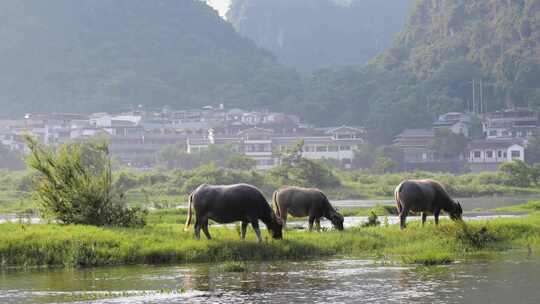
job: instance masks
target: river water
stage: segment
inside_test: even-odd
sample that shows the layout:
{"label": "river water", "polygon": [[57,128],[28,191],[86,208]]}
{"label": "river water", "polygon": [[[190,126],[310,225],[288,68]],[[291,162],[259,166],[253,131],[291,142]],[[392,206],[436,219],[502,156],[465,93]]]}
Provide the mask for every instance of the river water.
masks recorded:
{"label": "river water", "polygon": [[139,266],[59,270],[5,271],[0,274],[0,303],[306,303],[531,303],[540,303],[540,256],[513,251],[495,259],[468,261],[445,266],[427,267],[404,267],[366,260],[339,259],[296,262],[254,262],[246,264],[248,271],[237,273],[225,272],[222,264],[200,264],[176,266]]}
{"label": "river water", "polygon": [[[526,203],[531,200],[535,200],[540,199],[538,196],[483,196],[479,197],[454,198],[461,203],[464,211],[471,211],[477,209],[484,209],[484,210]],[[338,200],[332,201],[332,204],[339,208],[347,208],[370,207],[377,205],[395,205],[395,200],[389,199],[383,199],[381,200]]]}

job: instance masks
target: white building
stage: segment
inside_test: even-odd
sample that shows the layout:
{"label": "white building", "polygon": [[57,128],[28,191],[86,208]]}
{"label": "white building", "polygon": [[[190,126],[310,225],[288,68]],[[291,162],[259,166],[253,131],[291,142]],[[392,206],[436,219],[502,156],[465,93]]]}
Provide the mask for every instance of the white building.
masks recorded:
{"label": "white building", "polygon": [[225,138],[216,137],[212,134],[206,138],[196,139],[190,139],[187,143],[187,153],[195,153],[206,150],[211,144],[222,145],[227,144],[237,148],[236,150],[246,156],[256,161],[256,169],[264,170],[269,169],[279,164],[281,153],[292,147],[301,140],[305,141],[302,150],[302,156],[308,159],[323,160],[321,159],[337,160],[346,167],[351,167],[354,156],[354,151],[361,145],[365,143],[364,137],[366,132],[363,128],[358,128],[343,126],[341,127],[325,129],[323,133],[317,136],[313,135],[304,136],[297,134],[276,134],[273,130],[256,127],[251,128],[240,131],[235,137]]}
{"label": "white building", "polygon": [[467,149],[468,162],[472,172],[491,171],[497,170],[498,166],[503,163],[518,160],[525,161],[525,146],[522,140],[509,139],[507,140],[500,139],[498,140],[478,140],[470,142]]}

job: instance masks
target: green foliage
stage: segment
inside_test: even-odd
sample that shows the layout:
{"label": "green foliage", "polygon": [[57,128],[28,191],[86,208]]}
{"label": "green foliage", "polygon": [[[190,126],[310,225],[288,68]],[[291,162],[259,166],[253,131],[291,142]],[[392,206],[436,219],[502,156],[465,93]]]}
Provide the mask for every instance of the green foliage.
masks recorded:
{"label": "green foliage", "polygon": [[467,140],[463,134],[456,134],[451,131],[447,129],[440,129],[435,132],[435,137],[431,146],[431,147],[438,155],[440,157],[444,159],[451,159],[456,158],[463,153],[467,144]]}
{"label": "green foliage", "polygon": [[380,224],[380,222],[377,215],[374,211],[371,211],[368,216],[368,218],[367,222],[364,223],[360,226],[362,227],[366,227],[379,226]]}
{"label": "green foliage", "polygon": [[529,166],[524,162],[520,160],[514,160],[514,161],[501,164],[499,167],[499,171],[506,173],[509,177],[509,181],[510,185],[514,186],[523,187],[527,187],[533,184],[537,184],[540,176],[540,172],[537,172],[540,168],[539,166]]}
{"label": "green foliage", "polygon": [[225,162],[225,167],[232,169],[243,170],[252,170],[256,165],[256,161],[250,158],[243,155],[237,154],[229,156]]}
{"label": "green foliage", "polygon": [[[124,110],[127,105],[168,106],[175,108],[203,107],[210,102],[222,103],[231,107],[257,108],[271,104],[275,108],[286,107],[286,100],[294,99],[301,84],[297,74],[277,62],[270,53],[258,47],[252,41],[238,35],[233,27],[202,1],[196,0],[174,1],[118,0],[113,3],[107,1],[79,0],[76,5],[72,0],[58,0],[47,6],[39,0],[24,1],[9,0],[0,2],[0,27],[6,29],[5,38],[13,43],[0,45],[0,65],[11,80],[0,82],[3,115],[19,115],[30,112],[69,111],[111,111]],[[14,39],[22,35],[28,39]]]}
{"label": "green foliage", "polygon": [[21,170],[25,168],[25,164],[22,157],[19,153],[12,151],[9,150],[9,147],[5,146],[2,144],[0,144],[0,169],[15,170]]}
{"label": "green foliage", "polygon": [[285,185],[307,187],[328,188],[340,186],[340,181],[335,175],[331,168],[323,163],[303,158],[301,153],[304,143],[302,140],[283,154],[280,165],[269,170],[266,177],[276,188]]}
{"label": "green foliage", "polygon": [[503,207],[495,209],[495,211],[500,212],[539,212],[540,210],[540,201],[530,201],[524,204]]}
{"label": "green foliage", "polygon": [[191,170],[208,163],[213,163],[219,166],[227,166],[228,162],[231,157],[239,155],[238,153],[234,152],[232,146],[210,145],[208,149],[195,153],[187,153],[185,146],[170,146],[167,146],[158,152],[157,161],[159,166],[169,169],[182,169]]}
{"label": "green foliage", "polygon": [[429,224],[422,228],[418,222],[412,222],[404,232],[396,225],[381,227],[351,228],[341,232],[308,233],[297,231],[287,231],[284,240],[273,240],[269,238],[261,243],[257,242],[253,233],[247,233],[247,241],[241,241],[235,229],[211,227],[214,240],[194,240],[192,232],[184,232],[178,224],[163,224],[149,225],[141,229],[106,228],[78,225],[58,225],[52,224],[34,225],[0,224],[0,255],[2,259],[1,267],[24,266],[64,266],[68,267],[131,264],[147,264],[197,262],[215,262],[258,260],[304,259],[337,255],[345,256],[384,257],[407,263],[441,264],[487,252],[499,252],[505,248],[525,248],[530,245],[535,248],[540,245],[540,215],[532,214],[525,218],[515,219],[500,219],[467,223],[466,227],[443,219],[439,226]]}
{"label": "green foliage", "polygon": [[66,144],[59,147],[57,151],[44,147],[28,136],[26,142],[31,152],[27,161],[29,166],[39,173],[36,179],[36,193],[43,213],[49,215],[60,222],[67,224],[86,224],[100,226],[143,226],[145,213],[138,208],[126,208],[120,195],[113,189],[111,166],[108,148],[106,142],[94,141],[84,143]]}
{"label": "green foliage", "polygon": [[532,136],[529,136],[525,154],[527,163],[532,164],[536,163],[540,163],[540,133],[538,132],[534,132]]}
{"label": "green foliage", "polygon": [[395,146],[382,146],[376,149],[375,155],[376,155],[375,161],[371,169],[375,174],[381,174],[386,173],[392,171],[397,171],[401,166],[403,159],[402,150]]}
{"label": "green foliage", "polygon": [[[533,43],[540,35],[540,24],[536,23],[538,12],[536,0],[499,2],[454,0],[419,0],[405,27],[390,50],[378,58],[377,64],[386,68],[413,74],[417,78],[425,81],[429,94],[459,99],[459,108],[463,109],[470,98],[472,89],[471,79],[484,80],[484,96],[489,99],[488,110],[496,109],[506,104],[522,105],[526,106],[534,97],[539,87],[537,79],[540,75],[540,59],[538,50]],[[441,106],[447,106],[446,111],[451,103],[446,102]],[[488,22],[485,16],[491,16],[487,19],[497,22]]]}

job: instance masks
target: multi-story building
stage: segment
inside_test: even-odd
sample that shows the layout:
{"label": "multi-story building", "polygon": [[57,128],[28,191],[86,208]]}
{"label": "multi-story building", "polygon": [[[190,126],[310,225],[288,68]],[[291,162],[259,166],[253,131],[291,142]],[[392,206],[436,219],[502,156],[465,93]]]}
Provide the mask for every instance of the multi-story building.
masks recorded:
{"label": "multi-story building", "polygon": [[256,161],[256,168],[262,170],[271,168],[279,164],[281,154],[299,142],[303,140],[302,156],[309,159],[327,159],[336,160],[342,163],[346,167],[350,167],[354,158],[354,151],[361,145],[365,143],[365,129],[344,126],[336,128],[330,128],[314,132],[298,133],[277,133],[270,129],[266,129],[257,127],[250,128],[240,131],[235,137],[215,137],[213,134],[205,138],[195,139],[188,140],[187,149],[188,153],[194,153],[208,149],[209,146],[213,144],[225,145],[226,144],[238,147],[238,151]]}
{"label": "multi-story building", "polygon": [[515,109],[511,109],[489,113],[484,116],[482,123],[483,130],[487,139],[521,138],[526,138],[534,133],[540,126],[537,113],[527,108],[517,108]]}

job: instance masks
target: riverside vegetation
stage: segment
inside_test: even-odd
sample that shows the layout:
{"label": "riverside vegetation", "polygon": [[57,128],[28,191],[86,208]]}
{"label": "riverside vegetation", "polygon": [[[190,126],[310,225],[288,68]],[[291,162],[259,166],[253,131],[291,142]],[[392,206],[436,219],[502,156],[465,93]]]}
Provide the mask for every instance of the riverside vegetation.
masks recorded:
{"label": "riverside vegetation", "polygon": [[[282,259],[303,259],[338,255],[355,256],[367,256],[410,263],[432,264],[449,263],[456,259],[513,247],[537,247],[540,243],[540,216],[535,203],[521,207],[533,213],[524,218],[457,224],[444,221],[438,228],[431,224],[421,229],[415,222],[404,232],[395,225],[352,227],[343,232],[306,233],[299,231],[286,231],[284,240],[276,241],[267,238],[260,244],[252,241],[253,235],[248,233],[248,241],[238,241],[239,228],[216,227],[212,228],[217,240],[195,241],[191,233],[182,231],[186,211],[181,209],[163,209],[154,211],[147,215],[142,210],[125,205],[137,192],[146,194],[146,199],[152,199],[158,191],[168,191],[161,201],[151,203],[136,199],[131,204],[163,208],[174,204],[167,199],[180,199],[195,186],[202,183],[227,184],[238,182],[252,183],[267,191],[284,184],[298,184],[302,186],[320,186],[354,189],[354,185],[369,185],[373,188],[390,187],[405,178],[431,177],[441,180],[452,193],[465,186],[470,191],[479,191],[474,187],[492,187],[490,191],[537,193],[534,187],[516,187],[513,181],[513,171],[507,168],[502,172],[460,176],[420,173],[374,175],[367,173],[337,171],[323,164],[300,158],[284,157],[284,164],[266,173],[220,168],[214,165],[206,165],[191,171],[178,171],[171,173],[145,173],[121,172],[113,176],[107,147],[97,142],[63,146],[56,150],[48,150],[29,139],[30,154],[29,165],[38,171],[30,175],[17,173],[3,175],[4,187],[30,192],[36,186],[34,197],[28,194],[27,200],[40,206],[45,215],[57,221],[53,224],[0,224],[0,267],[21,266],[90,266],[147,263],[203,262]],[[346,210],[345,215],[356,213],[385,215],[394,212],[392,207],[378,206],[369,210]],[[105,220],[96,221],[95,217],[101,214]]]}
{"label": "riverside vegetation", "polygon": [[[314,169],[306,169],[305,171],[324,170],[329,180],[318,179],[317,175],[304,174],[291,171],[285,176],[283,168],[277,168],[266,173],[250,170],[229,169],[212,164],[206,164],[191,170],[182,170],[146,172],[138,172],[127,169],[120,169],[113,172],[113,183],[116,190],[122,193],[127,205],[159,209],[171,208],[183,204],[187,201],[187,194],[202,183],[215,184],[228,184],[242,182],[255,185],[269,198],[274,190],[284,185],[292,185],[321,188],[331,199],[392,199],[394,186],[405,179],[431,178],[440,181],[452,196],[463,197],[500,195],[504,196],[540,194],[540,190],[533,181],[522,184],[519,173],[505,171],[458,175],[423,172],[389,173],[377,174],[366,171],[343,171],[320,164]],[[0,175],[0,213],[36,213],[38,205],[32,194],[32,181],[37,174],[29,171],[17,171],[13,172],[3,171]]]}
{"label": "riverside vegetation", "polygon": [[256,242],[253,234],[248,234],[248,241],[239,241],[239,229],[212,228],[216,239],[209,241],[195,241],[191,232],[182,232],[183,224],[150,224],[142,228],[111,228],[80,225],[66,225],[50,224],[36,225],[0,224],[0,257],[2,267],[17,266],[91,266],[148,263],[217,262],[230,261],[315,258],[339,255],[346,256],[370,257],[393,261],[428,265],[449,263],[455,260],[487,254],[510,248],[538,248],[540,244],[540,213],[534,213],[524,218],[502,219],[480,222],[473,222],[461,225],[444,220],[438,227],[431,223],[422,228],[418,223],[411,223],[408,230],[400,231],[397,225],[374,227],[353,228],[340,232],[309,233],[298,231],[285,231],[284,240],[275,241],[266,236],[266,240],[260,244]]}

